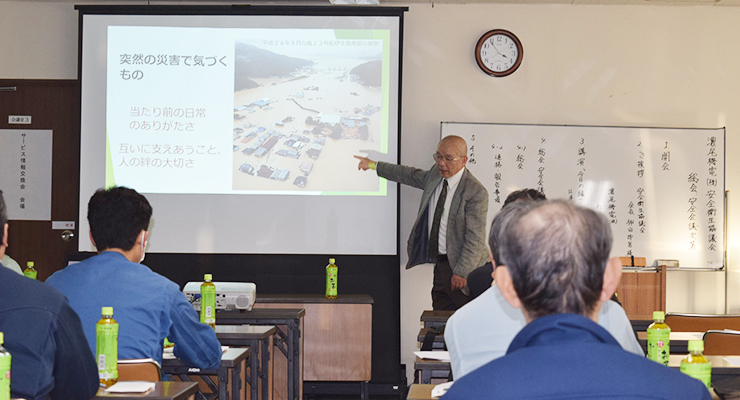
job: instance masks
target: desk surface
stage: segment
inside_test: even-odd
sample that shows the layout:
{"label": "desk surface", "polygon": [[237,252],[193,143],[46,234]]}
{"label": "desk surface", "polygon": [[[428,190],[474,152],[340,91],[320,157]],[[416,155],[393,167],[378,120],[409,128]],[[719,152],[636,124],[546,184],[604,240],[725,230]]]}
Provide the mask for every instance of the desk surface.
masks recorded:
{"label": "desk surface", "polygon": [[446,322],[453,313],[454,315],[454,311],[432,310],[424,310],[420,318],[420,322]]}
{"label": "desk surface", "polygon": [[94,399],[101,399],[114,398],[119,400],[124,399],[173,400],[187,399],[198,392],[198,384],[194,382],[157,382],[154,390],[144,394],[120,393],[106,393],[104,388],[100,388]]}
{"label": "desk surface", "polygon": [[276,330],[275,326],[265,325],[251,325],[247,326],[237,325],[217,325],[215,329],[218,340],[227,339],[254,340],[262,340],[267,338],[274,334]]}
{"label": "desk surface", "polygon": [[[731,373],[740,375],[740,365],[734,365],[726,360],[725,361],[725,357],[730,358],[737,360],[736,362],[740,361],[740,356],[722,356],[719,355],[715,356],[705,356],[712,364],[712,368],[713,372],[720,371],[730,372]],[[687,355],[669,355],[669,367],[679,368],[681,362]]]}
{"label": "desk surface", "polygon": [[[698,340],[702,340],[704,332],[671,332],[669,337],[670,341],[674,341],[678,342],[681,341]],[[647,332],[637,332],[639,340],[647,340]]]}
{"label": "desk surface", "polygon": [[[228,348],[222,355],[222,359],[219,368],[234,368],[249,357],[249,348]],[[174,358],[164,358],[162,365],[163,369],[186,367],[188,366],[181,360],[173,357]],[[200,370],[196,368],[190,368],[194,370]]]}
{"label": "desk surface", "polygon": [[369,295],[365,294],[339,294],[336,299],[327,299],[324,294],[304,294],[300,295],[288,294],[261,294],[256,297],[255,302],[258,303],[323,303],[346,304],[373,304],[374,302],[373,298]]}
{"label": "desk surface", "polygon": [[444,361],[427,359],[423,359],[419,357],[415,357],[415,369],[446,370],[451,370],[451,365],[449,361]]}
{"label": "desk surface", "polygon": [[252,309],[251,311],[239,310],[220,310],[216,313],[217,325],[219,320],[238,320],[242,319],[255,320],[273,320],[277,319],[282,320],[295,319],[299,319],[305,316],[305,309],[289,309],[267,308],[260,308],[258,309]]}
{"label": "desk surface", "polygon": [[424,400],[435,399],[431,395],[432,389],[437,385],[431,384],[412,384],[409,389],[407,399],[410,400]]}

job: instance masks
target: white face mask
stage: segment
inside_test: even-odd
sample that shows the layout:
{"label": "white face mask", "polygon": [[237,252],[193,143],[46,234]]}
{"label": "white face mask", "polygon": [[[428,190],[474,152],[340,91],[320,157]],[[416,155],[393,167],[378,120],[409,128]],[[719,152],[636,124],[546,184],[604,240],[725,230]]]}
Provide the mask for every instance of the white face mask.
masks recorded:
{"label": "white face mask", "polygon": [[146,242],[144,241],[142,241],[141,254],[141,258],[139,262],[140,263],[144,261],[145,257],[145,250]]}

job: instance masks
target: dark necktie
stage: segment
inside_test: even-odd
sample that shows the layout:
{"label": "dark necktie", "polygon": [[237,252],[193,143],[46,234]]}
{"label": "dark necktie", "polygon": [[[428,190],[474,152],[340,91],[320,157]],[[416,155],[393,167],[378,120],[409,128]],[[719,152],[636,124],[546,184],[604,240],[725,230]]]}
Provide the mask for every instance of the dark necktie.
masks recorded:
{"label": "dark necktie", "polygon": [[429,255],[433,260],[438,255],[439,239],[439,232],[441,220],[447,195],[448,183],[446,179],[443,179],[442,189],[436,204],[429,240]]}

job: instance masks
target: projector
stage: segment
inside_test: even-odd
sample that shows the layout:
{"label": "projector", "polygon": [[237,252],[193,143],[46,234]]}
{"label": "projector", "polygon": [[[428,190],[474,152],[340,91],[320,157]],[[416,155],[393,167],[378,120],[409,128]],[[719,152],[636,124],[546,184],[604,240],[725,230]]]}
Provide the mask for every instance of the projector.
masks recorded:
{"label": "projector", "polygon": [[[256,285],[253,283],[239,282],[213,282],[216,287],[216,309],[228,309],[251,310],[256,298]],[[194,307],[196,311],[200,311],[200,287],[203,282],[188,282],[184,287],[183,292],[188,300]]]}

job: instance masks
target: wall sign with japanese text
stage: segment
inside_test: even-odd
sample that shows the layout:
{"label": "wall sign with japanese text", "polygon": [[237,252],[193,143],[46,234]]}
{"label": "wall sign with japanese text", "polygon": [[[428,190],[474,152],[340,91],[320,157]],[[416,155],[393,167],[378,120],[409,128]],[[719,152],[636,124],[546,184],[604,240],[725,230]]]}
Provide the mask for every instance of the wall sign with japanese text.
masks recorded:
{"label": "wall sign with japanese text", "polygon": [[3,192],[10,220],[51,220],[51,215],[52,135],[52,130],[0,130],[0,188]]}
{"label": "wall sign with japanese text", "polygon": [[646,257],[649,265],[657,259],[678,259],[681,267],[718,268],[724,265],[724,201],[725,129],[691,129],[457,123],[442,122],[441,136],[459,135],[468,143],[468,168],[489,190],[488,226],[500,209],[507,195],[513,191],[524,188],[534,188],[546,194],[549,199],[566,198],[604,213],[610,219],[614,240],[611,256],[627,256]]}

